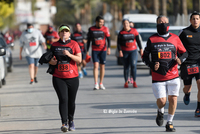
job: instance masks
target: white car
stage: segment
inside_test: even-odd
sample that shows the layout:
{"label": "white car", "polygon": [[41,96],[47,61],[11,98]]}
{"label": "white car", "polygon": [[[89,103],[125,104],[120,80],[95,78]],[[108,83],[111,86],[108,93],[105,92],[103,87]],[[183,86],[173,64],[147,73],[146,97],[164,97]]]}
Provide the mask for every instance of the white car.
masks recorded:
{"label": "white car", "polygon": [[[148,38],[152,35],[156,33],[157,33],[157,29],[137,29],[137,30],[141,37],[142,46],[143,50],[145,49]],[[140,55],[138,53],[138,59],[137,66],[141,67],[142,66],[146,66],[142,60]]]}
{"label": "white car", "polygon": [[173,33],[177,35],[179,35],[180,31],[185,28],[189,26],[170,26],[169,28],[169,32]]}
{"label": "white car", "polygon": [[0,46],[0,88],[1,88],[3,84],[4,86],[6,81],[5,80],[7,67],[6,64],[6,62],[3,56],[4,54],[5,56],[6,52],[5,48],[4,48]]}

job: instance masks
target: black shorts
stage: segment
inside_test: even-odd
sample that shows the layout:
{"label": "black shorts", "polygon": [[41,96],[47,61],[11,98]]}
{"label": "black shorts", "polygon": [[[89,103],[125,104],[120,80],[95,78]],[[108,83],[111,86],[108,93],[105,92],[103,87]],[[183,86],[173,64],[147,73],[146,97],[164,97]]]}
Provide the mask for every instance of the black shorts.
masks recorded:
{"label": "black shorts", "polygon": [[196,64],[190,65],[182,64],[180,70],[181,68],[181,74],[180,72],[181,78],[182,80],[183,78],[184,85],[191,85],[192,83],[192,79],[194,76],[196,80],[200,79],[200,68],[199,70],[200,66]]}
{"label": "black shorts", "polygon": [[81,54],[82,52],[82,60],[85,60],[86,58],[86,51],[82,51]]}

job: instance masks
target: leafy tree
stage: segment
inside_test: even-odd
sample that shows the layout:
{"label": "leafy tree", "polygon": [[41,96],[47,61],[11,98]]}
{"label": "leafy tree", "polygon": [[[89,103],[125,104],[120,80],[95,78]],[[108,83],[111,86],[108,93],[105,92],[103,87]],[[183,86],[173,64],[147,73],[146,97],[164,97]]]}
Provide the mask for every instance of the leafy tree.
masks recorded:
{"label": "leafy tree", "polygon": [[9,3],[9,1],[5,2],[6,1],[1,1],[0,4],[0,29],[1,29],[8,25],[9,23],[11,26],[11,23],[14,17],[11,15],[14,15],[14,5],[13,3]]}

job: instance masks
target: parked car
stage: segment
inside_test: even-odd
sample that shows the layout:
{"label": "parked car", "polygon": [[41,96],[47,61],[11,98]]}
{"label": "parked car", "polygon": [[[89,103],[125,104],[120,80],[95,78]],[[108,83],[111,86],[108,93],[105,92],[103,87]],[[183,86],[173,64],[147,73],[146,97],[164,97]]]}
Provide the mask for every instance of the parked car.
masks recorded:
{"label": "parked car", "polygon": [[156,20],[158,16],[155,14],[125,14],[123,17],[123,19],[130,19],[128,20],[134,23],[134,28],[155,28],[156,26]]}
{"label": "parked car", "polygon": [[1,86],[6,84],[6,78],[5,80],[6,76],[6,71],[7,69],[5,59],[3,56],[6,54],[6,50],[5,47],[0,44],[0,88],[3,87]]}
{"label": "parked car", "polygon": [[[142,43],[142,45],[143,51],[146,46],[147,41],[150,36],[156,33],[157,33],[157,29],[153,28],[155,29],[137,29],[137,30],[140,35],[142,39],[141,41]],[[144,66],[146,67],[146,66],[142,60],[140,55],[138,55],[138,59],[137,66],[141,66],[139,67]]]}
{"label": "parked car", "polygon": [[173,33],[177,35],[179,35],[180,31],[188,26],[170,26],[169,28],[169,32]]}
{"label": "parked car", "polygon": [[[123,17],[123,19],[127,19],[132,22],[134,23],[134,28],[138,29],[141,28],[147,29],[148,28],[154,28],[152,29],[156,28],[157,22],[156,24],[156,20],[158,16],[155,14],[125,14]],[[121,23],[120,29],[116,30],[115,33],[117,36],[118,34],[123,27],[123,26]]]}
{"label": "parked car", "polygon": [[0,42],[1,46],[5,48],[6,50],[6,55],[4,55],[5,60],[6,62],[7,70],[8,72],[12,72],[13,65],[12,60],[12,51],[10,47],[12,47],[12,43],[10,44],[6,44],[6,42],[3,36],[1,34],[0,37]]}

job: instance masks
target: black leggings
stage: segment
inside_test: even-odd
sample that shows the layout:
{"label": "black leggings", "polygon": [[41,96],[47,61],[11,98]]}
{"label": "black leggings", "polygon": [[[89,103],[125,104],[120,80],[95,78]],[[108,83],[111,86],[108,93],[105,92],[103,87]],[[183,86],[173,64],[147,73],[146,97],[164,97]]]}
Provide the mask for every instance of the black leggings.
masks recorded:
{"label": "black leggings", "polygon": [[75,108],[75,101],[77,92],[79,85],[79,79],[78,77],[65,79],[60,78],[56,77],[53,77],[52,79],[54,88],[57,94],[59,101],[59,110],[62,122],[62,124],[67,124],[69,118],[69,121],[72,121],[74,116]]}

